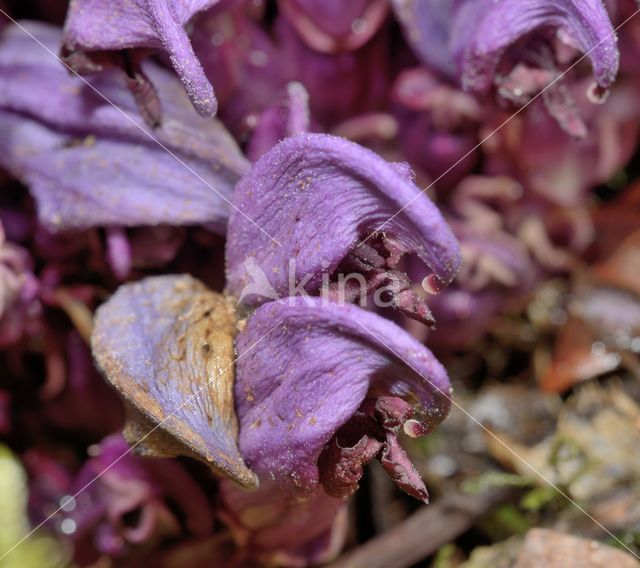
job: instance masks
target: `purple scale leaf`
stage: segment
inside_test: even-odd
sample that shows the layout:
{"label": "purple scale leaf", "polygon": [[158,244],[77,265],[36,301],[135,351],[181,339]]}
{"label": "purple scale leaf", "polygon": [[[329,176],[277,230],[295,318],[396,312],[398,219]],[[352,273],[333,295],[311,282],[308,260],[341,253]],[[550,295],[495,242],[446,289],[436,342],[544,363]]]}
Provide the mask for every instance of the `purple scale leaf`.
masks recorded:
{"label": "purple scale leaf", "polygon": [[[146,90],[150,87],[144,73],[140,73],[138,62],[139,54],[131,54],[129,50],[163,49],[167,54],[194,106],[201,115],[214,116],[217,110],[217,103],[214,92],[194,51],[184,28],[195,14],[217,4],[217,0],[73,0],[69,7],[62,40],[62,53],[69,65],[80,73],[96,71],[115,66],[121,66],[133,82],[132,90],[135,94],[141,82]],[[151,84],[158,86],[151,79]]]}
{"label": "purple scale leaf", "polygon": [[[0,140],[0,163],[28,186],[36,198],[41,222],[54,230],[110,225],[125,226],[161,224],[208,224],[219,232],[224,231],[232,188],[249,165],[220,121],[197,116],[177,81],[168,73],[150,64],[144,67],[159,87],[165,116],[162,126],[152,131],[147,128],[121,78],[111,71],[92,79],[92,85],[118,108],[111,104],[78,78],[70,76],[63,67],[17,27],[9,27],[4,31],[0,45],[0,121],[5,134]],[[27,29],[52,50],[59,40],[59,32],[50,26],[26,22]]]}
{"label": "purple scale leaf", "polygon": [[[249,305],[255,305],[269,298],[318,293],[327,277],[339,271],[363,273],[372,289],[382,285],[389,286],[394,306],[412,312],[411,299],[399,296],[404,292],[410,293],[410,282],[394,268],[403,253],[414,253],[432,270],[431,283],[437,288],[450,282],[457,270],[460,262],[457,242],[437,208],[399,169],[363,147],[338,137],[309,133],[285,140],[261,157],[235,188],[234,204],[244,215],[232,214],[229,225],[227,252],[228,290]],[[272,240],[245,219],[245,214],[272,236]]]}
{"label": "purple scale leaf", "polygon": [[232,303],[188,275],[154,277],[123,286],[97,312],[92,340],[93,354],[104,374],[132,408],[131,419],[125,434],[141,453],[159,456],[187,455],[201,460],[222,475],[226,475],[244,487],[256,487],[256,476],[245,466],[236,444],[237,425],[233,402],[235,314]]}

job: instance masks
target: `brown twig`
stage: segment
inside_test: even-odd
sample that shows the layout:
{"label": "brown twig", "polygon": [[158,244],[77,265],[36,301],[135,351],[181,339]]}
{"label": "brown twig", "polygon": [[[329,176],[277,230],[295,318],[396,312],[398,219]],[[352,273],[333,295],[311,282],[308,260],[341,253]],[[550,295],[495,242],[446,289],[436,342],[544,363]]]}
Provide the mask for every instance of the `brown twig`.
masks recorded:
{"label": "brown twig", "polygon": [[491,491],[476,495],[471,495],[458,493],[446,496],[432,504],[424,507],[403,522],[387,532],[348,552],[327,567],[329,568],[406,568],[437,551],[441,546],[453,540],[472,526],[477,518],[485,513],[505,497],[505,491]]}

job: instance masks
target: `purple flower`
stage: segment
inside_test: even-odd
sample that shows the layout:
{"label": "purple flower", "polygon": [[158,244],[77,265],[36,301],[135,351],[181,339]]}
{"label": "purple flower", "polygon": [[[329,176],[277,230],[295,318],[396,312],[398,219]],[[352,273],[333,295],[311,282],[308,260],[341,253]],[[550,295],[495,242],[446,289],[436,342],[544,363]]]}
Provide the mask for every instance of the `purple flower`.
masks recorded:
{"label": "purple flower", "polygon": [[[341,284],[334,277],[338,273],[362,274],[368,293],[385,286],[391,297],[391,305],[416,318],[429,323],[428,308],[413,292],[408,277],[397,270],[398,261],[406,253],[415,254],[432,272],[427,278],[430,287],[440,289],[451,281],[459,266],[458,250],[453,236],[437,209],[407,177],[405,168],[391,165],[370,151],[346,140],[326,135],[304,135],[286,140],[260,159],[238,184],[234,194],[235,211],[229,221],[227,251],[227,289],[248,305],[256,305],[264,301],[264,295],[286,297],[293,286],[315,295],[324,287],[329,294],[339,293]],[[266,283],[256,288],[258,272],[265,275]],[[344,293],[349,296],[353,283],[343,282]],[[282,206],[283,195],[288,202],[286,208]]]}
{"label": "purple flower", "polygon": [[70,3],[63,34],[61,52],[67,64],[78,73],[87,74],[115,67],[123,70],[127,85],[136,99],[142,115],[148,123],[155,126],[160,123],[162,102],[158,92],[163,90],[153,77],[148,77],[140,62],[150,49],[160,49],[166,52],[192,103],[199,113],[206,116],[216,115],[217,103],[213,89],[206,77],[202,67],[194,53],[184,28],[195,14],[216,4],[219,0],[199,0],[194,2],[183,0],[158,0],[154,1],[136,0],[128,2],[104,0],[74,0]]}
{"label": "purple flower", "polygon": [[534,42],[528,50],[525,44],[522,57],[535,53],[535,39],[544,38],[546,29],[552,30],[556,37],[547,35],[546,42],[551,48],[553,39],[570,48],[589,55],[598,90],[607,90],[615,79],[618,67],[618,54],[615,35],[603,3],[599,0],[528,0],[519,2],[509,0],[498,3],[485,0],[478,1],[458,0],[454,2],[454,22],[452,34],[452,44],[454,56],[460,65],[463,84],[474,90],[479,90],[489,87],[499,64],[507,49],[532,32],[537,32],[533,37]]}
{"label": "purple flower", "polygon": [[313,121],[321,126],[329,127],[357,112],[379,110],[387,103],[390,66],[388,55],[390,47],[389,34],[383,29],[358,50],[331,54],[317,52],[304,43],[288,18],[281,14],[277,17],[269,34],[247,14],[248,8],[241,4],[222,14],[205,14],[196,23],[193,36],[194,48],[210,80],[215,84],[220,103],[220,116],[237,137],[245,140],[254,128],[259,115],[273,105],[290,82],[300,82],[309,93],[309,105]]}
{"label": "purple flower", "polygon": [[311,114],[312,118],[324,127],[329,127],[358,113],[383,109],[388,102],[388,90],[390,82],[391,67],[388,55],[391,48],[389,33],[383,29],[358,50],[330,55],[318,52],[306,46],[299,38],[292,26],[286,18],[280,16],[274,26],[279,48],[279,60],[285,62],[288,81],[298,81],[303,84],[309,93]]}
{"label": "purple flower", "polygon": [[600,102],[616,78],[619,61],[617,42],[610,19],[601,0],[455,0],[440,2],[441,7],[434,11],[431,0],[397,1],[395,5],[397,14],[404,26],[408,40],[424,63],[451,77],[450,62],[455,64],[457,78],[465,89],[482,95],[495,90],[499,101],[521,107],[542,90],[546,108],[568,134],[577,137],[586,137],[586,127],[576,109],[565,80],[559,80],[561,73],[582,53],[591,61],[594,83],[589,90],[591,102]]}
{"label": "purple flower", "polygon": [[[359,474],[345,479],[344,466],[360,467],[377,456],[402,488],[425,500],[427,491],[398,444],[395,434],[400,427],[413,436],[429,432],[446,416],[449,405],[449,386],[446,372],[427,349],[389,321],[354,306],[327,303],[319,298],[300,298],[267,303],[249,317],[236,338],[235,399],[240,429],[238,445],[233,386],[234,314],[230,300],[209,291],[197,281],[187,276],[167,276],[148,279],[122,287],[98,313],[93,341],[94,354],[106,375],[135,409],[125,434],[144,454],[156,456],[186,455],[196,457],[245,487],[254,488],[260,479],[260,489],[249,493],[225,483],[223,492],[229,516],[238,531],[249,535],[260,550],[293,549],[330,531],[334,516],[344,503],[340,498],[356,490]],[[346,444],[361,445],[373,439],[372,451],[354,455]],[[340,444],[322,460],[325,469],[321,473],[317,463],[326,444]],[[325,513],[320,518],[308,519],[311,504]],[[162,426],[150,436],[142,439],[158,422]],[[325,495],[320,484],[325,484],[332,497]]]}
{"label": "purple flower", "polygon": [[[585,92],[589,80],[576,81],[571,85],[570,93],[576,102],[578,111],[588,128],[590,134],[587,139],[579,140],[565,135],[555,119],[549,115],[542,101],[538,100],[531,104],[527,111],[511,121],[492,138],[494,148],[487,153],[486,171],[492,175],[501,174],[516,177],[523,185],[540,197],[566,208],[582,207],[590,197],[592,188],[598,184],[605,183],[629,161],[637,145],[640,111],[635,84],[625,77],[618,81],[607,100],[602,105],[594,105],[589,102]],[[495,129],[508,117],[502,113],[490,119],[484,119],[488,129]]]}
{"label": "purple flower", "polygon": [[[93,338],[94,356],[110,382],[122,393],[131,410],[125,437],[143,453],[156,456],[185,455],[199,459],[225,478],[221,486],[225,518],[239,541],[249,543],[248,551],[284,562],[325,558],[339,538],[344,498],[356,490],[363,466],[376,457],[402,489],[424,501],[428,491],[398,443],[399,430],[418,437],[434,429],[449,411],[450,388],[446,372],[427,349],[390,321],[357,307],[322,297],[291,297],[281,273],[287,273],[289,257],[301,265],[295,273],[319,293],[322,276],[343,272],[346,259],[379,285],[383,273],[396,304],[410,312],[411,286],[398,290],[392,266],[404,252],[418,255],[433,272],[431,282],[442,286],[451,280],[459,264],[457,243],[435,207],[406,177],[406,169],[390,165],[376,155],[352,143],[326,135],[303,135],[283,141],[257,161],[236,189],[234,203],[242,212],[230,221],[227,246],[227,295],[216,294],[190,276],[161,276],[126,285],[98,310]],[[236,314],[236,300],[254,267],[259,265],[283,299],[265,302],[249,315],[244,307]],[[375,228],[409,201],[413,203],[378,236]],[[259,223],[282,243],[278,247],[254,225]],[[358,240],[374,234],[373,245],[358,247]]]}
{"label": "purple flower", "polygon": [[[62,66],[21,30],[12,26],[3,31],[0,47],[0,122],[3,132],[0,142],[0,164],[25,183],[36,198],[40,222],[54,230],[100,226],[128,226],[167,223],[175,225],[205,224],[222,233],[227,219],[232,188],[249,164],[219,121],[197,117],[176,80],[167,72],[151,64],[144,67],[159,88],[166,119],[160,127],[150,132],[137,110],[133,98],[113,71],[91,79],[91,85],[122,110],[115,108],[88,85],[69,75]],[[52,50],[56,49],[61,35],[56,29],[42,24],[30,23],[26,28]]]}
{"label": "purple flower", "polygon": [[63,520],[60,525],[63,532],[70,533],[76,544],[76,560],[83,564],[94,563],[102,554],[118,558],[140,558],[159,540],[186,534],[201,536],[212,533],[213,521],[207,497],[181,465],[173,460],[144,460],[130,453],[122,457],[128,446],[120,435],[112,435],[104,440],[96,450],[96,454],[87,461],[75,478],[70,488],[71,496],[76,493],[101,473],[99,478],[78,495],[77,499],[69,498],[63,505],[63,514],[68,523]]}

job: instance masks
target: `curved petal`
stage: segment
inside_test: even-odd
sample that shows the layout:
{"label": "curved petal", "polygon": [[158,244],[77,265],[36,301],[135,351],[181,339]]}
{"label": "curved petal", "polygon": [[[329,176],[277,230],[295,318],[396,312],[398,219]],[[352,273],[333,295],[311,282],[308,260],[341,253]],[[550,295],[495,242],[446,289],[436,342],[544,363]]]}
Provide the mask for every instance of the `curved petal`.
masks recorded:
{"label": "curved petal", "polygon": [[[399,486],[413,494],[417,483],[427,495],[424,486],[399,445],[395,433],[401,426],[410,436],[422,435],[442,421],[449,411],[450,387],[447,374],[431,352],[390,321],[354,306],[329,303],[317,298],[290,298],[266,304],[254,311],[235,340],[238,354],[235,391],[240,425],[239,444],[244,457],[261,480],[257,491],[247,493],[225,481],[221,484],[226,520],[253,553],[273,561],[274,552],[301,565],[314,564],[339,549],[344,532],[339,513],[344,512],[345,496],[355,491],[364,465],[376,455]],[[376,421],[366,414],[366,408],[375,408]]]}
{"label": "curved petal", "polygon": [[256,487],[256,476],[245,466],[236,444],[237,427],[233,401],[235,316],[232,304],[225,298],[208,290],[202,283],[188,276],[159,276],[123,286],[97,312],[92,340],[93,354],[106,377],[134,409],[131,422],[125,432],[130,442],[135,442],[144,453],[163,456],[186,455],[200,459],[218,472],[246,487]]}
{"label": "curved petal", "polygon": [[[82,81],[69,75],[55,59],[42,54],[42,48],[15,26],[4,30],[0,44],[0,118],[3,134],[0,140],[0,163],[29,186],[36,198],[41,220],[51,229],[84,228],[97,225],[132,225],[209,223],[222,232],[227,218],[228,201],[233,187],[248,165],[233,139],[218,120],[197,117],[176,80],[168,73],[152,65],[144,68],[159,87],[166,119],[160,127],[150,131],[138,111],[134,100],[119,77],[110,71],[92,80],[92,84],[107,100]],[[54,27],[26,22],[25,27],[50,49],[54,49],[60,34]]]}
{"label": "curved petal", "polygon": [[279,6],[285,16],[289,19],[308,46],[317,51],[325,53],[354,50],[360,47],[372,37],[382,24],[388,12],[388,0],[352,0],[346,3],[341,0],[279,0]]}
{"label": "curved petal", "polygon": [[310,491],[318,485],[319,477],[317,461],[322,449],[342,425],[353,416],[367,397],[391,396],[403,399],[411,405],[414,415],[404,426],[411,435],[427,433],[447,416],[450,404],[450,386],[446,371],[429,350],[393,323],[372,313],[350,305],[338,305],[318,298],[298,298],[280,300],[263,305],[251,315],[236,341],[238,355],[235,387],[237,411],[240,418],[239,445],[247,463],[262,478],[274,480],[280,487],[295,493]]}
{"label": "curved petal", "polygon": [[[109,0],[75,0],[70,3],[62,40],[62,50],[69,64],[81,73],[84,69],[78,64],[78,54],[91,56],[91,52],[118,51],[128,49],[152,48],[165,50],[194,106],[201,115],[214,116],[218,108],[213,89],[206,76],[192,48],[184,27],[194,14],[216,4],[219,0],[153,0],[135,0],[126,2]],[[114,56],[114,63],[119,60]]]}
{"label": "curved petal", "polygon": [[496,67],[505,49],[534,30],[545,28],[553,28],[564,34],[563,40],[589,56],[597,85],[605,91],[614,81],[618,70],[619,56],[615,34],[610,20],[601,0],[505,0],[498,2],[491,0],[457,0],[454,5],[454,17],[451,35],[452,53],[458,64],[463,84],[466,88],[482,91],[488,89],[494,80]]}
{"label": "curved petal", "polygon": [[[304,284],[306,293],[318,292],[323,278],[335,272],[339,265],[364,238],[377,235],[385,241],[386,247],[392,239],[396,253],[414,252],[433,272],[440,285],[446,285],[454,277],[460,262],[457,242],[435,205],[398,169],[370,151],[344,139],[329,135],[307,134],[285,140],[261,157],[236,186],[233,203],[244,215],[232,214],[229,225],[227,252],[228,290],[241,298],[247,286],[251,287],[255,272],[262,271],[276,296],[293,296],[292,285]],[[271,240],[245,218],[252,219],[276,240]],[[247,298],[247,303],[258,303],[255,298]]]}

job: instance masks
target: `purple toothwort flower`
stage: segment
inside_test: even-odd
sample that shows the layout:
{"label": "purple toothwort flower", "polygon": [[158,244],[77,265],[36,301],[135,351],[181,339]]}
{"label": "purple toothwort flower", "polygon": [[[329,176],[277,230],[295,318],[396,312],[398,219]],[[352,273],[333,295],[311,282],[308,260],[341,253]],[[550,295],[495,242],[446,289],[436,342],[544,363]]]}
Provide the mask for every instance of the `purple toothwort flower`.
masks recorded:
{"label": "purple toothwort flower", "polygon": [[[143,67],[158,87],[166,121],[151,132],[145,124],[132,97],[113,70],[91,79],[91,86],[70,75],[56,59],[42,54],[42,48],[15,25],[4,30],[0,40],[0,127],[4,133],[0,140],[0,164],[26,184],[36,199],[40,222],[52,230],[79,229],[97,226],[134,226],[167,223],[174,225],[205,224],[219,233],[224,231],[233,186],[249,165],[224,127],[215,119],[200,117],[195,113],[176,79],[167,72],[150,63]],[[55,52],[60,41],[60,32],[47,24],[29,23],[24,25],[38,40]]]}
{"label": "purple toothwort flower", "polygon": [[586,54],[591,62],[595,81],[589,91],[593,102],[601,101],[614,81],[618,70],[619,55],[612,26],[601,0],[574,1],[540,0],[528,0],[524,2],[507,1],[498,4],[486,1],[472,2],[462,0],[456,4],[455,24],[452,33],[453,54],[459,66],[461,80],[464,87],[477,92],[485,92],[492,87],[496,87],[499,98],[519,106],[526,104],[531,97],[544,90],[543,98],[548,111],[566,132],[576,137],[586,137],[586,127],[564,82],[560,79],[562,70],[579,54]]}
{"label": "purple toothwort flower", "polygon": [[[406,176],[406,168],[388,163],[358,145],[328,135],[303,135],[283,141],[256,162],[235,190],[234,204],[241,212],[230,220],[227,247],[228,281],[225,295],[214,293],[190,276],[160,276],[123,286],[98,310],[92,342],[96,361],[130,407],[125,435],[138,451],[151,456],[189,456],[201,460],[222,477],[223,516],[248,553],[292,564],[326,558],[339,547],[345,498],[356,490],[364,465],[377,458],[401,489],[426,502],[428,491],[397,440],[400,430],[413,437],[428,433],[447,416],[450,403],[450,387],[446,372],[429,350],[388,320],[348,303],[339,303],[330,279],[328,295],[320,296],[323,279],[349,268],[365,275],[365,289],[386,283],[391,305],[421,313],[419,297],[393,268],[402,254],[413,253],[433,271],[426,281],[439,288],[452,280],[459,263],[458,245],[438,211]],[[259,297],[239,308],[236,302],[257,266],[280,298]],[[308,282],[311,295],[290,296],[286,277],[290,258],[297,262],[296,276]],[[373,230],[408,202],[413,203],[379,235]],[[260,223],[280,245],[255,227]],[[359,241],[371,236],[369,247]]]}
{"label": "purple toothwort flower", "polygon": [[[369,150],[338,137],[310,134],[287,139],[261,158],[237,185],[234,195],[235,208],[229,221],[227,251],[227,289],[245,304],[255,306],[268,297],[283,297],[294,294],[292,288],[316,296],[322,289],[329,294],[361,292],[363,287],[352,288],[353,282],[337,279],[339,273],[361,274],[369,293],[386,286],[391,296],[391,305],[429,324],[428,308],[412,290],[412,282],[396,268],[400,259],[406,253],[414,254],[432,271],[424,281],[429,289],[438,290],[450,282],[460,265],[455,239],[435,206],[420,191],[408,176],[404,165],[390,164]],[[256,286],[256,274],[265,275],[268,286]],[[284,195],[288,203],[286,207],[281,206]]]}
{"label": "purple toothwort flower", "polygon": [[162,103],[158,95],[159,85],[146,74],[140,63],[149,50],[160,49],[166,52],[192,103],[199,113],[206,116],[214,116],[217,110],[217,103],[214,92],[191,46],[185,27],[195,14],[216,4],[219,0],[166,0],[146,1],[74,0],[70,2],[62,40],[61,54],[68,65],[75,71],[82,74],[93,73],[114,67],[123,69],[128,87],[134,96],[147,123],[155,126],[160,123]]}
{"label": "purple toothwort flower", "polygon": [[[591,62],[594,82],[588,91],[592,102],[601,102],[616,78],[619,62],[616,36],[602,0],[445,0],[439,3],[428,0],[398,0],[395,4],[397,14],[404,26],[408,40],[424,63],[451,78],[450,63],[455,65],[455,75],[465,89],[482,95],[494,91],[499,102],[521,107],[542,91],[547,109],[567,133],[576,137],[584,137],[587,129],[560,74],[583,54]],[[441,5],[435,11],[431,9],[435,4]],[[442,53],[449,53],[445,60]]]}

